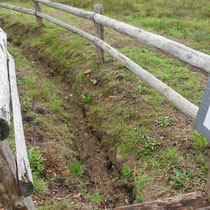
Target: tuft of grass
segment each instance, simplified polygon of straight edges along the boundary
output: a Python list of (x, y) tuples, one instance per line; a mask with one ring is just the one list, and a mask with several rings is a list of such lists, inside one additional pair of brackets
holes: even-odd
[(80, 178), (82, 177), (84, 169), (84, 166), (79, 162), (73, 162), (70, 166), (70, 173), (74, 176)]
[(172, 124), (169, 118), (169, 116), (164, 117), (160, 116), (162, 117), (157, 117), (159, 118), (155, 121), (158, 126), (165, 127), (173, 125)]
[(144, 187), (151, 183), (152, 179), (148, 176), (147, 175), (142, 173), (143, 172), (139, 172), (137, 177), (137, 181), (135, 182), (137, 189), (141, 191), (141, 189), (142, 191)]
[(91, 96), (90, 96), (88, 91), (86, 90), (85, 90), (81, 97), (81, 101), (83, 106), (90, 102), (91, 100)]
[(179, 189), (183, 191), (186, 189), (188, 184), (190, 184), (190, 180), (194, 175), (194, 170), (192, 170), (192, 169), (183, 173), (181, 173), (178, 169), (174, 168), (173, 171), (175, 174), (176, 175), (171, 175), (170, 178), (171, 179), (170, 184), (173, 190), (174, 189)]
[(46, 184), (43, 179), (39, 178), (37, 173), (33, 173), (32, 176), (33, 176), (34, 188), (34, 193), (37, 194), (43, 195), (43, 194), (48, 192), (48, 189)]
[(128, 179), (132, 177), (132, 170), (129, 165), (125, 165), (122, 167), (122, 171), (121, 169), (124, 178)]
[(92, 194), (90, 198), (91, 200), (92, 201), (99, 204), (102, 202), (103, 198), (104, 197), (100, 195), (99, 192), (96, 192)]
[(138, 195), (137, 197), (136, 195), (136, 198), (134, 202), (136, 203), (140, 203), (144, 201), (144, 197), (142, 195)]
[(41, 210), (59, 210), (57, 209), (62, 210), (72, 209), (72, 206), (68, 200), (63, 199), (58, 202), (54, 204), (51, 204), (51, 202), (47, 202), (43, 205), (42, 206), (38, 206), (38, 208), (36, 209)]
[(147, 135), (145, 136), (143, 136), (144, 141), (144, 145), (143, 143), (139, 149), (138, 147), (138, 156), (141, 158), (147, 156), (158, 149), (163, 143), (162, 140), (158, 141), (155, 140), (151, 138)]
[(196, 133), (195, 131), (192, 135), (193, 146), (196, 148), (203, 150), (206, 148), (207, 148), (208, 144), (208, 142), (206, 138), (201, 134), (196, 131)]
[[(142, 138), (141, 131), (137, 128), (126, 128), (128, 129), (124, 130), (125, 137), (123, 142), (119, 144), (118, 149), (119, 152), (125, 155), (127, 155), (133, 151), (134, 149), (135, 151), (136, 146), (140, 141), (141, 143)], [(121, 127), (117, 129), (122, 129)]]

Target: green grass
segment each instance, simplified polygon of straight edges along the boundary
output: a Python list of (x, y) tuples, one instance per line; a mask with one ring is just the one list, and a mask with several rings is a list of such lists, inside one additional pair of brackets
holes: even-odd
[(59, 210), (57, 209), (61, 210), (65, 210), (73, 208), (72, 207), (72, 206), (68, 200), (63, 199), (54, 204), (51, 204), (51, 202), (48, 202), (43, 205), (38, 207), (37, 209), (40, 210)]
[(173, 124), (170, 122), (169, 116), (164, 117), (160, 116), (162, 117), (158, 117), (158, 119), (154, 122), (156, 122), (158, 126), (164, 127), (167, 126), (165, 127), (170, 126)]
[(132, 170), (129, 165), (124, 165), (121, 170), (124, 178), (128, 179), (132, 177)]
[(103, 199), (103, 196), (98, 193), (100, 192), (96, 192), (92, 194), (91, 195), (90, 197), (91, 201), (92, 201), (96, 203), (101, 203)]
[(37, 195), (41, 195), (45, 194), (49, 192), (49, 190), (44, 180), (40, 178), (39, 178), (37, 173), (33, 173), (32, 177), (33, 175), (34, 189), (34, 193)]
[[(129, 57), (135, 62), (163, 81), (169, 86), (174, 89), (182, 95), (189, 100), (194, 103), (201, 99), (202, 94), (200, 94), (203, 90), (204, 87), (203, 84), (200, 84), (196, 77), (197, 73), (193, 72), (182, 66), (175, 63), (172, 59), (167, 57), (163, 55), (161, 57), (155, 54), (155, 52), (149, 51), (144, 49), (123, 47), (120, 51)], [(162, 106), (166, 100), (161, 96), (154, 90), (146, 87), (142, 88), (138, 86), (143, 92), (151, 94), (147, 97), (146, 101), (150, 104), (155, 108), (157, 107), (156, 105)]]
[(42, 174), (44, 172), (44, 168), (43, 163), (45, 160), (42, 156), (41, 151), (40, 153), (40, 148), (38, 147), (32, 147), (32, 148), (28, 150), (28, 155), (29, 161), (31, 168), (32, 172), (39, 174)]
[(144, 197), (140, 195), (138, 196), (136, 196), (135, 203), (140, 203), (144, 201)]
[(203, 135), (199, 133), (197, 131), (192, 134), (192, 139), (194, 147), (199, 149), (204, 150), (206, 147), (207, 149), (208, 144), (208, 140), (207, 139), (203, 137)]
[(141, 172), (139, 172), (137, 177), (137, 181), (135, 183), (138, 190), (142, 191), (144, 187), (145, 187), (151, 183), (152, 181), (152, 179), (148, 176), (144, 174)]
[(184, 191), (188, 187), (186, 186), (193, 183), (191, 183), (191, 179), (193, 176), (194, 170), (190, 170), (183, 173), (181, 173), (178, 169), (174, 168), (173, 171), (175, 175), (171, 175), (170, 178), (171, 179), (170, 184), (173, 190), (174, 189), (180, 189)]
[(74, 176), (80, 178), (82, 177), (84, 169), (84, 166), (79, 162), (73, 162), (70, 166), (70, 173)]

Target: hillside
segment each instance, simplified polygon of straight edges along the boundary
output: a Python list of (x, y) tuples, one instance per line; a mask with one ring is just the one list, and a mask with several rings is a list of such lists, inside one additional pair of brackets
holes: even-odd
[[(204, 191), (208, 170), (207, 163), (209, 147), (207, 140), (193, 128), (193, 121), (183, 114), (140, 79), (106, 53), (104, 65), (97, 60), (94, 44), (49, 22), (44, 21), (44, 26), (37, 28), (34, 17), (0, 8), (0, 26), (8, 35), (8, 50), (15, 58), (17, 69), (19, 92), (21, 98), (24, 127), (35, 184), (34, 200), (38, 209), (100, 209), (111, 208), (196, 191)], [(186, 0), (181, 2), (177, 0), (170, 3), (164, 0), (136, 1), (119, 0), (119, 1), (103, 1), (106, 15), (130, 24), (164, 36), (177, 41), (200, 51), (210, 54), (210, 20), (208, 14), (208, 0), (203, 0), (198, 6), (198, 1)], [(113, 46), (178, 92), (193, 103), (199, 106), (208, 77), (198, 69), (165, 54), (159, 50), (151, 48), (105, 27), (105, 40)], [(93, 23), (74, 16), (42, 5), (42, 11), (56, 18), (90, 33), (94, 34)], [(83, 1), (59, 1), (92, 11), (93, 0)], [(4, 3), (33, 8), (32, 2), (26, 1), (19, 1), (11, 0)], [(11, 130), (9, 142), (12, 148), (14, 135)]]

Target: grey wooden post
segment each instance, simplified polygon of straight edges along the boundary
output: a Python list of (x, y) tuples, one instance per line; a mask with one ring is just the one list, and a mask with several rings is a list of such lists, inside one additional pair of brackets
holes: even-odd
[[(94, 21), (95, 36), (103, 40), (104, 40), (104, 26), (100, 24), (99, 24)], [(101, 48), (97, 46), (96, 45), (96, 50), (98, 58), (99, 61), (104, 62), (104, 50)], [(104, 14), (104, 10), (102, 5), (100, 4), (95, 4), (94, 7), (94, 12), (97, 13), (98, 13), (103, 15)]]
[(210, 203), (210, 153), (209, 151), (208, 158), (209, 159), (208, 166), (208, 172), (209, 170), (207, 181), (206, 191), (208, 200)]
[[(36, 12), (41, 12), (41, 4), (37, 2), (33, 1), (34, 8)], [(36, 16), (36, 18), (37, 26), (40, 27), (43, 25), (43, 21), (41, 17)]]

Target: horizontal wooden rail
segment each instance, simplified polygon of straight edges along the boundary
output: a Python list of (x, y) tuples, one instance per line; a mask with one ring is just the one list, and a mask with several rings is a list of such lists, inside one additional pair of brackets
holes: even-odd
[(191, 48), (179, 43), (166, 38), (162, 36), (151, 33), (144, 30), (127, 24), (99, 14), (92, 12), (86, 11), (69, 6), (47, 0), (33, 0), (35, 1), (54, 8), (73, 14), (86, 19), (91, 20), (97, 23), (111, 28), (121, 33), (137, 40), (145, 44), (159, 49), (173, 56), (177, 57), (177, 58), (203, 70), (208, 73), (210, 73), (210, 55), (194, 50)]
[[(186, 99), (178, 93), (169, 87), (164, 83), (151, 74), (124, 55), (112, 47), (102, 40), (96, 37), (78, 29), (54, 18), (48, 15), (44, 14), (40, 12), (36, 12), (36, 16), (43, 18), (49, 21), (79, 35), (91, 41), (108, 53), (129, 69), (139, 77), (147, 83), (167, 99), (173, 104), (180, 110), (185, 114), (194, 119), (196, 118), (198, 107), (193, 104)], [(25, 13), (25, 11), (29, 14), (33, 14), (33, 11), (28, 9), (24, 9), (24, 12), (19, 8), (15, 7), (14, 10), (21, 12)], [(4, 4), (5, 9), (6, 8), (6, 4)], [(2, 3), (0, 3), (1, 7)]]
[(1, 7), (12, 10), (26, 14), (31, 15), (36, 15), (36, 12), (33, 10), (20, 7), (7, 4), (3, 3), (0, 3), (0, 7)]
[[(107, 52), (116, 59), (129, 69), (146, 82), (162, 95), (165, 97), (172, 103), (180, 110), (185, 114), (189, 116), (194, 119), (196, 118), (198, 107), (193, 104), (186, 99), (185, 98), (158, 79), (141, 67), (124, 55), (112, 47), (102, 40), (94, 36), (80, 30), (76, 28), (54, 18), (48, 15), (44, 14), (40, 12), (36, 12), (36, 16), (43, 18), (66, 29), (79, 35), (93, 42), (98, 46), (102, 48), (103, 50)], [(29, 14), (33, 14), (33, 10), (26, 9), (22, 10), (18, 7), (13, 6), (14, 10), (25, 13), (25, 11)], [(8, 6), (5, 3), (4, 6)], [(1, 7), (2, 3), (0, 3)], [(12, 9), (12, 7), (9, 8)]]

